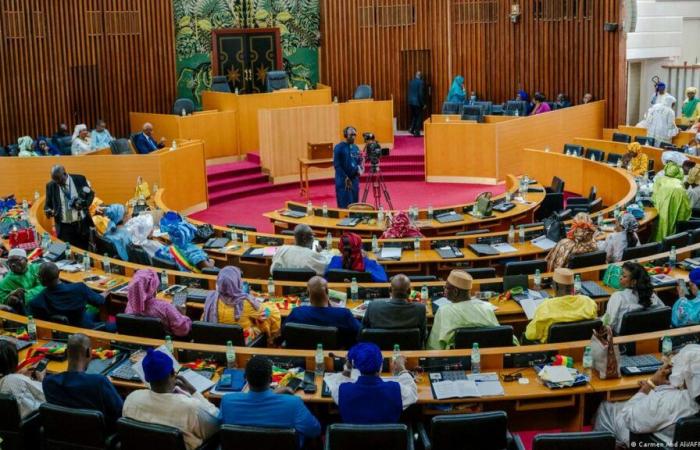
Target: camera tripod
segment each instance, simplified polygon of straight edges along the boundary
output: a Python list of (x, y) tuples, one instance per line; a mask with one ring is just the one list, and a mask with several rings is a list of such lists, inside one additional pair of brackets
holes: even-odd
[(379, 209), (381, 205), (381, 201), (382, 193), (390, 210), (394, 210), (389, 193), (378, 164), (376, 164), (371, 164), (369, 178), (364, 190), (362, 197), (362, 203), (366, 203), (370, 188), (371, 186), (374, 202), (375, 209)]

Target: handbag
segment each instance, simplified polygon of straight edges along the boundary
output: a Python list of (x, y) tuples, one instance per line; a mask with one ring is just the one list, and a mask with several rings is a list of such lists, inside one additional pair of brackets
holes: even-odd
[(492, 215), (493, 203), (491, 199), (493, 193), (489, 192), (484, 192), (479, 194), (475, 201), (476, 211), (479, 216), (484, 217), (489, 217)]
[(600, 379), (612, 379), (620, 377), (620, 370), (619, 361), (620, 357), (619, 350), (619, 346), (613, 344), (613, 332), (610, 326), (602, 325), (599, 330), (594, 330), (591, 340), (591, 353), (593, 369), (597, 371)]
[(30, 228), (23, 228), (25, 229), (14, 230), (10, 232), (8, 237), (9, 243), (11, 248), (20, 248), (26, 250), (31, 250), (35, 249), (39, 247), (39, 243), (34, 229)]
[(213, 227), (209, 224), (204, 224), (197, 226), (197, 228), (192, 243), (203, 243), (207, 242), (210, 238), (214, 236), (215, 233)]
[(548, 239), (554, 242), (558, 242), (566, 236), (565, 228), (557, 213), (554, 213), (543, 221), (543, 225), (546, 237)]
[(607, 286), (613, 288), (617, 290), (621, 289), (620, 280), (622, 273), (622, 268), (620, 265), (610, 264), (607, 268), (604, 274), (603, 279), (603, 283)]

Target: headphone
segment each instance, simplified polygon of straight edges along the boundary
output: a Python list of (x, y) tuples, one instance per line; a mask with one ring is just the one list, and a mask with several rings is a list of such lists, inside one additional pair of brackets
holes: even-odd
[(355, 132), (355, 134), (357, 134), (357, 130), (352, 126), (347, 126), (349, 127), (344, 128), (343, 133), (344, 137), (347, 138), (348, 138), (350, 131), (351, 130)]

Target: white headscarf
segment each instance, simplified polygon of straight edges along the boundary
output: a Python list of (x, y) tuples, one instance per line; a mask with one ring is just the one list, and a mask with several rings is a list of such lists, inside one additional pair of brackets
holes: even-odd
[(683, 165), (684, 162), (688, 160), (688, 158), (685, 154), (678, 151), (671, 150), (663, 151), (661, 158), (664, 165), (671, 161), (678, 165), (679, 167)]
[(696, 344), (688, 344), (680, 350), (680, 352), (673, 357), (672, 362), (673, 366), (669, 379), (670, 384), (678, 388), (685, 386), (692, 398), (697, 398), (700, 394), (700, 345)]
[(72, 140), (70, 141), (73, 141), (78, 138), (79, 135), (81, 131), (86, 130), (88, 129), (86, 125), (84, 124), (79, 124), (75, 126), (73, 135), (72, 136)]
[(141, 214), (129, 220), (125, 225), (125, 227), (130, 234), (132, 243), (138, 246), (142, 246), (146, 243), (154, 227), (152, 214)]
[(669, 94), (668, 94), (664, 96), (663, 97), (663, 104), (668, 107), (671, 108), (673, 107), (673, 103), (674, 105), (677, 101), (675, 97)]

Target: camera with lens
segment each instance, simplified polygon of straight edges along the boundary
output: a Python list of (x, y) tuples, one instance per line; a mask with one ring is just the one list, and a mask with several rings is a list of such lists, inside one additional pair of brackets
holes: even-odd
[(365, 143), (365, 152), (366, 158), (370, 163), (374, 167), (378, 166), (381, 157), (389, 155), (389, 148), (382, 148), (380, 144), (377, 142), (374, 134), (370, 132), (364, 132), (363, 136)]

